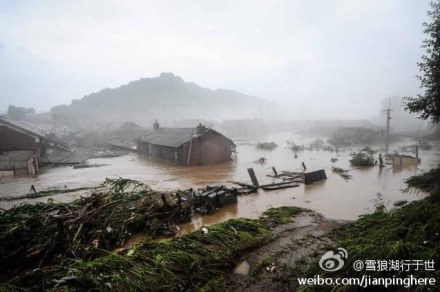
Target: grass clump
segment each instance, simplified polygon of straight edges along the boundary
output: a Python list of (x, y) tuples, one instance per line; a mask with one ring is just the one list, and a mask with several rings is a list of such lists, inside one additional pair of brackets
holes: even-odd
[(351, 179), (352, 179), (352, 177), (349, 173), (348, 175), (349, 170), (346, 170), (338, 167), (332, 166), (332, 171), (336, 173), (342, 177), (345, 181), (347, 181)]
[(419, 175), (410, 177), (410, 178), (406, 180), (406, 184), (407, 183), (409, 188), (406, 190), (417, 189), (427, 192), (432, 192), (439, 191), (440, 189), (440, 167), (438, 167), (438, 168), (430, 170), (429, 172)]
[(96, 258), (90, 259), (85, 258), (69, 259), (58, 265), (50, 265), (25, 273), (8, 281), (10, 283), (1, 287), (15, 287), (19, 289), (31, 287), (36, 290), (73, 291), (190, 291), (198, 290), (203, 291), (218, 291), (219, 287), (227, 288), (226, 280), (237, 262), (248, 252), (272, 240), (273, 236), (271, 230), (275, 222), (284, 223), (292, 216), (304, 211), (304, 209), (293, 207), (270, 208), (260, 219), (231, 219), (168, 241), (155, 241), (148, 238), (128, 249), (116, 252), (103, 251), (102, 255)]
[(288, 140), (287, 143), (287, 147), (291, 150), (296, 153), (297, 152), (303, 151), (305, 149), (304, 145), (300, 145), (296, 144), (294, 140)]
[(68, 267), (62, 268), (56, 276), (49, 274), (44, 277), (39, 277), (37, 282), (31, 283), (37, 287), (48, 287), (63, 290), (85, 290), (150, 291), (182, 291), (199, 289), (208, 283), (213, 284), (217, 280), (221, 281), (223, 275), (231, 270), (241, 254), (266, 242), (270, 239), (270, 230), (265, 226), (263, 221), (246, 219), (231, 219), (229, 221), (211, 226), (206, 233), (200, 230), (168, 242), (159, 242), (148, 239), (131, 249), (120, 255), (112, 253), (91, 261), (77, 261)]
[(292, 217), (301, 213), (307, 210), (299, 207), (285, 206), (283, 207), (275, 208), (271, 208), (267, 210), (263, 213), (263, 218), (269, 220), (274, 221), (279, 224), (285, 224), (291, 222)]
[(372, 155), (367, 152), (359, 151), (361, 152), (353, 153), (351, 154), (352, 158), (349, 161), (351, 165), (356, 166), (373, 166), (375, 165), (375, 161)]

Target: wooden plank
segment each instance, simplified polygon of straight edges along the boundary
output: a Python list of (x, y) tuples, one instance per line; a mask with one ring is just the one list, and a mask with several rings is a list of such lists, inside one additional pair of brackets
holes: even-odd
[(257, 189), (255, 188), (239, 188), (241, 189), (237, 189), (237, 194), (240, 195), (245, 195), (253, 193), (257, 191)]
[(258, 188), (259, 187), (259, 183), (255, 174), (253, 168), (249, 168), (247, 169), (250, 177), (254, 186)]
[(274, 190), (288, 188), (297, 187), (300, 185), (298, 184), (294, 184), (290, 183), (288, 184), (282, 184), (270, 186), (262, 186), (261, 188), (264, 190), (269, 191)]
[(243, 187), (251, 188), (255, 188), (255, 186), (253, 185), (241, 182), (229, 180), (228, 182), (239, 185)]

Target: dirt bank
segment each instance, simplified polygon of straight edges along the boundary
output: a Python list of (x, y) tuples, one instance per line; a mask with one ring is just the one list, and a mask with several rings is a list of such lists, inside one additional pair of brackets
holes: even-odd
[(276, 226), (272, 231), (274, 240), (260, 247), (244, 256), (235, 269), (229, 276), (228, 281), (231, 285), (227, 290), (234, 291), (290, 291), (297, 286), (297, 277), (304, 273), (305, 268), (312, 262), (318, 262), (320, 257), (334, 242), (328, 235), (329, 232), (347, 223), (347, 221), (330, 220), (315, 212), (311, 211), (307, 211), (295, 216), (291, 218), (292, 222)]

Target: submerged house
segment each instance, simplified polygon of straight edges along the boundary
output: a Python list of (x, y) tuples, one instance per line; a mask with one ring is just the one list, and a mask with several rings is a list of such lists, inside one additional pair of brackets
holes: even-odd
[(12, 171), (16, 175), (21, 175), (25, 174), (34, 176), (38, 174), (41, 155), (45, 150), (45, 139), (47, 132), (43, 129), (31, 123), (10, 119), (3, 116), (0, 120), (0, 171)]
[(138, 139), (137, 144), (137, 148), (139, 152), (161, 160), (167, 161), (177, 165), (201, 165), (212, 164), (230, 161), (235, 153), (235, 145), (233, 141), (216, 131), (200, 124), (195, 128), (160, 128), (157, 120), (154, 124), (154, 130), (146, 135)]
[(0, 152), (15, 150), (32, 150), (38, 153), (42, 153), (44, 149), (44, 139), (48, 132), (44, 129), (36, 126), (36, 125), (23, 121), (14, 120), (3, 116), (0, 120)]
[(0, 172), (11, 172), (16, 176), (24, 175), (37, 176), (39, 172), (39, 167), (43, 164), (55, 164), (53, 165), (65, 164), (69, 165), (84, 162), (87, 158), (87, 153), (70, 148), (66, 142), (61, 140), (55, 135), (53, 130), (46, 125), (22, 120), (16, 120), (6, 117), (0, 117)]

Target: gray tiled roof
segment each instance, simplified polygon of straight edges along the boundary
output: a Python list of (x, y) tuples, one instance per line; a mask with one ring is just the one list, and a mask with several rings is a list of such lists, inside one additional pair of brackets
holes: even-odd
[(40, 137), (45, 137), (48, 133), (48, 129), (46, 129), (40, 126), (24, 121), (15, 120), (10, 118), (2, 117), (0, 119), (0, 125), (4, 125), (8, 127), (13, 128), (24, 131), (30, 134), (36, 135)]
[(194, 128), (160, 128), (152, 132), (143, 137), (140, 140), (150, 144), (160, 145), (172, 147), (177, 148), (183, 144), (191, 139), (198, 131)]

